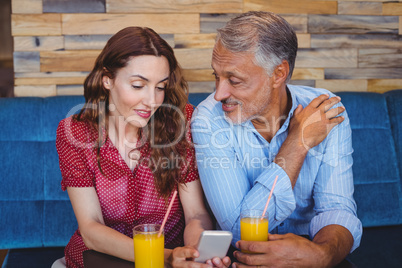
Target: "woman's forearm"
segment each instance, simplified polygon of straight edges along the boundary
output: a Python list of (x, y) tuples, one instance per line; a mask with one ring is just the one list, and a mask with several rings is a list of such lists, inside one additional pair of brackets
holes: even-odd
[(213, 229), (213, 225), (209, 215), (207, 214), (201, 214), (197, 216), (190, 219), (186, 225), (184, 232), (184, 244), (187, 245), (195, 247), (197, 246), (201, 233), (205, 230), (209, 230)]
[(134, 261), (134, 250), (133, 239), (115, 230), (100, 223), (94, 222), (84, 227), (86, 228), (80, 231), (84, 242), (87, 247), (96, 251), (121, 258), (130, 261)]

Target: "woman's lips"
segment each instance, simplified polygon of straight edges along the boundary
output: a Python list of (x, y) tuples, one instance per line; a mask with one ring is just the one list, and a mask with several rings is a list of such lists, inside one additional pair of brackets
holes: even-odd
[(149, 118), (151, 114), (151, 111), (143, 110), (134, 110), (140, 117), (145, 118)]

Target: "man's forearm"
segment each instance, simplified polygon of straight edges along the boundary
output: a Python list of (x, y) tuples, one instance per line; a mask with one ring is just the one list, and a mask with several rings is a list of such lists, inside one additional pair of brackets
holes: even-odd
[(278, 165), (285, 171), (289, 178), (291, 182), (292, 188), (294, 188), (301, 169), (308, 151), (305, 147), (297, 142), (297, 139), (292, 139), (289, 135), (282, 145), (279, 151), (274, 160), (274, 162)]
[(349, 253), (353, 245), (354, 240), (352, 234), (345, 227), (338, 225), (328, 225), (321, 229), (314, 237), (313, 242), (320, 246), (322, 250), (321, 253), (322, 267), (333, 267), (341, 262)]

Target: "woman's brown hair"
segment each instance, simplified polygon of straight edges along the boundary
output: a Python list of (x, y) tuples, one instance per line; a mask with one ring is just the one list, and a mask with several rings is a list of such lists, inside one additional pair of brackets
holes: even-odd
[[(146, 127), (139, 134), (151, 144), (151, 161), (147, 161), (153, 173), (156, 188), (160, 196), (167, 199), (178, 183), (184, 183), (181, 167), (188, 145), (183, 134), (187, 128), (187, 121), (183, 116), (188, 95), (188, 86), (182, 75), (181, 69), (174, 55), (173, 50), (163, 38), (150, 28), (142, 27), (128, 27), (121, 30), (111, 37), (96, 60), (94, 67), (84, 82), (84, 93), (86, 104), (75, 118), (80, 121), (87, 120), (95, 129), (99, 133), (97, 143), (97, 153), (98, 165), (101, 171), (100, 160), (100, 148), (106, 140), (108, 131), (109, 91), (103, 87), (102, 79), (105, 75), (114, 80), (117, 71), (126, 66), (128, 61), (133, 57), (145, 55), (150, 55), (159, 57), (163, 56), (168, 60), (170, 72), (165, 91), (164, 102), (154, 114)], [(170, 164), (166, 165), (166, 161), (159, 161), (162, 159), (167, 160)], [(177, 165), (178, 158), (181, 164)]]

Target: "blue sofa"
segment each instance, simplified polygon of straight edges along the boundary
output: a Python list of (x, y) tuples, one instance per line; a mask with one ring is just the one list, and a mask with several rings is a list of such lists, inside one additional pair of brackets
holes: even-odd
[[(62, 96), (42, 98), (30, 97), (0, 99), (0, 182), (0, 249), (9, 249), (2, 267), (50, 267), (54, 260), (63, 256), (63, 249), (76, 229), (77, 224), (66, 192), (62, 191), (60, 185), (61, 177), (55, 145), (56, 129), (60, 120), (73, 113), (77, 112), (84, 102), (83, 96)], [(402, 90), (394, 90), (384, 94), (355, 92), (338, 92), (349, 114), (353, 132), (355, 197), (358, 207), (358, 215), (365, 227), (361, 245), (349, 258), (357, 267), (399, 267), (402, 263), (401, 251), (402, 245), (402, 192), (401, 188), (402, 154)], [(203, 93), (192, 93), (189, 102), (196, 105), (209, 94)]]

